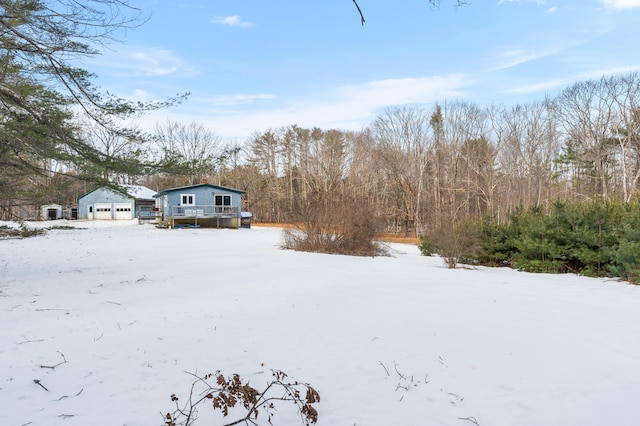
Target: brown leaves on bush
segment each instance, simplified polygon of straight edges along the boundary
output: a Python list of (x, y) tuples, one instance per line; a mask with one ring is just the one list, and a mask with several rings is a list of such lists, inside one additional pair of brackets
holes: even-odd
[[(194, 375), (197, 379), (192, 385), (188, 401), (183, 407), (178, 406), (178, 398), (175, 394), (171, 394), (171, 400), (176, 403), (176, 410), (172, 413), (167, 413), (164, 417), (166, 426), (190, 425), (194, 423), (197, 416), (197, 411), (196, 407), (206, 400), (212, 400), (212, 408), (221, 412), (223, 417), (229, 416), (235, 406), (241, 406), (245, 409), (244, 416), (225, 425), (228, 426), (243, 423), (257, 424), (255, 421), (261, 411), (266, 413), (268, 423), (273, 425), (272, 418), (276, 411), (276, 404), (279, 400), (292, 402), (297, 406), (301, 420), (306, 426), (317, 423), (318, 413), (313, 404), (320, 402), (320, 394), (307, 383), (292, 382), (284, 381), (288, 377), (283, 371), (273, 370), (271, 379), (261, 392), (245, 381), (237, 374), (227, 377), (218, 372), (201, 377)], [(193, 397), (198, 385), (205, 387), (199, 394), (204, 396), (194, 402)], [(206, 381), (215, 375), (216, 386), (210, 386)], [(301, 390), (305, 390), (305, 399), (301, 398)]]

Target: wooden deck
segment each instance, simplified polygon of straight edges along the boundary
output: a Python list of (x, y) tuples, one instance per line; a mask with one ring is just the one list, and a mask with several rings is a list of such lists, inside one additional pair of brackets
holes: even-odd
[(219, 206), (197, 205), (191, 206), (173, 206), (171, 212), (171, 217), (178, 218), (210, 218), (223, 217), (228, 218), (239, 217), (239, 207), (235, 206)]
[(240, 226), (240, 212), (238, 206), (222, 206), (200, 205), (194, 205), (190, 206), (173, 206), (170, 215), (163, 217), (170, 227), (177, 227), (181, 225), (190, 225), (194, 227), (206, 226), (217, 227), (231, 227), (236, 228)]

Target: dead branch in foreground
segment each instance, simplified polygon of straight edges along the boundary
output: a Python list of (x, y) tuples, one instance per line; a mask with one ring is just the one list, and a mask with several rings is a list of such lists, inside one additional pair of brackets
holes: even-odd
[[(321, 401), (317, 391), (307, 383), (285, 381), (287, 376), (283, 371), (272, 370), (272, 378), (267, 384), (264, 390), (260, 391), (249, 385), (248, 381), (243, 381), (237, 373), (227, 378), (218, 371), (214, 374), (208, 374), (201, 377), (192, 373), (188, 373), (197, 379), (192, 385), (186, 402), (181, 406), (178, 398), (175, 394), (171, 394), (171, 399), (176, 405), (176, 410), (162, 415), (166, 426), (191, 426), (197, 418), (197, 409), (203, 402), (210, 401), (214, 410), (220, 410), (224, 418), (228, 416), (231, 409), (237, 406), (244, 408), (244, 416), (223, 425), (228, 426), (236, 425), (241, 423), (257, 425), (257, 419), (260, 412), (266, 413), (267, 423), (272, 424), (272, 418), (276, 411), (277, 402), (293, 402), (297, 408), (302, 424), (309, 426), (316, 423), (318, 419), (318, 413), (313, 404)], [(213, 378), (217, 384), (212, 385), (207, 381)], [(196, 390), (201, 397), (196, 396)]]

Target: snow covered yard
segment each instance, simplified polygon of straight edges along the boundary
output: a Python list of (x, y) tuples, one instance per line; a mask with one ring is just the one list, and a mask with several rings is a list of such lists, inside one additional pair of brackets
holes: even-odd
[[(310, 383), (320, 394), (318, 425), (452, 425), (461, 426), (632, 425), (640, 422), (640, 287), (610, 280), (563, 275), (535, 275), (504, 269), (447, 270), (439, 258), (421, 257), (415, 245), (391, 244), (392, 257), (365, 258), (280, 251), (280, 229), (259, 228), (232, 230), (200, 229), (163, 230), (132, 222), (55, 222), (84, 229), (50, 230), (42, 237), (0, 240), (0, 402), (3, 425), (163, 425), (162, 412), (172, 411), (171, 393), (186, 400), (193, 378), (185, 372), (203, 374), (220, 370), (226, 375), (238, 373), (258, 389), (270, 378), (271, 369), (284, 371), (294, 379)], [(298, 425), (294, 407), (284, 406), (273, 420), (275, 425)], [(201, 407), (199, 424), (225, 424), (209, 407)], [(206, 422), (214, 413), (218, 421)]]

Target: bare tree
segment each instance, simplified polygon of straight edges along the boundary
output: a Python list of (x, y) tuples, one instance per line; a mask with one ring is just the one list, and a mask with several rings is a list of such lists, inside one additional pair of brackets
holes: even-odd
[(552, 101), (547, 100), (523, 105), (516, 105), (511, 108), (502, 110), (499, 118), (501, 131), (499, 133), (501, 147), (499, 159), (503, 169), (509, 176), (505, 190), (505, 201), (508, 205), (507, 210), (520, 206), (526, 208), (536, 205), (540, 205), (552, 196), (551, 192), (552, 180), (555, 175), (554, 162), (559, 150), (559, 136), (555, 119)]
[(189, 185), (200, 182), (215, 172), (224, 151), (220, 138), (212, 131), (197, 123), (182, 124), (176, 121), (168, 120), (162, 123), (157, 123), (155, 128), (161, 161), (164, 165), (164, 169), (173, 175), (183, 179), (183, 183)]
[(608, 89), (609, 96), (613, 98), (616, 111), (613, 117), (613, 138), (617, 143), (619, 152), (617, 156), (620, 172), (613, 175), (614, 181), (621, 190), (623, 200), (629, 202), (634, 193), (638, 188), (638, 182), (640, 178), (640, 77), (636, 72), (627, 75), (610, 77), (604, 81)]
[[(135, 164), (142, 164), (146, 159), (147, 155), (146, 148), (147, 136), (132, 126), (131, 132), (124, 134), (114, 132), (90, 119), (85, 118), (80, 120), (78, 126), (78, 132), (81, 138), (96, 149), (111, 158), (117, 158), (126, 159)], [(140, 174), (142, 174), (142, 170), (138, 169), (133, 170), (120, 167), (115, 170), (111, 169), (109, 161), (104, 163), (90, 166), (96, 169), (95, 173), (101, 174), (104, 180), (120, 184), (133, 184)]]
[(468, 141), (484, 139), (489, 132), (486, 112), (475, 104), (460, 101), (448, 102), (436, 108), (436, 113), (431, 120), (432, 125), (438, 130), (435, 147), (436, 161), (438, 173), (438, 188), (437, 192), (441, 197), (437, 204), (440, 208), (440, 217), (449, 221), (456, 221), (469, 215), (475, 192), (478, 188), (469, 180), (473, 179), (473, 170), (463, 156), (463, 148)]
[(607, 92), (606, 79), (602, 78), (598, 81), (591, 81), (579, 82), (567, 88), (558, 96), (556, 113), (565, 134), (566, 146), (575, 152), (567, 159), (573, 162), (574, 170), (573, 182), (580, 195), (588, 197), (595, 196), (602, 199), (609, 199), (609, 180), (611, 176), (614, 157), (612, 149), (613, 141), (611, 129), (614, 122), (614, 101)]
[(399, 195), (397, 202), (397, 211), (400, 224), (406, 234), (418, 235), (419, 231), (419, 226), (422, 222), (422, 204), (425, 186), (425, 173), (429, 162), (428, 151), (431, 139), (431, 129), (429, 125), (429, 115), (421, 109), (405, 107), (403, 108), (389, 109), (372, 123), (371, 128), (379, 152), (378, 159), (380, 166), (385, 172), (387, 177), (394, 186), (393, 191)]
[(249, 144), (249, 162), (260, 173), (261, 179), (259, 194), (255, 194), (254, 200), (256, 209), (257, 218), (264, 221), (273, 222), (280, 222), (284, 219), (283, 215), (282, 204), (283, 194), (281, 177), (283, 172), (281, 154), (282, 150), (281, 137), (283, 129), (272, 129), (262, 133), (255, 133), (250, 137)]

